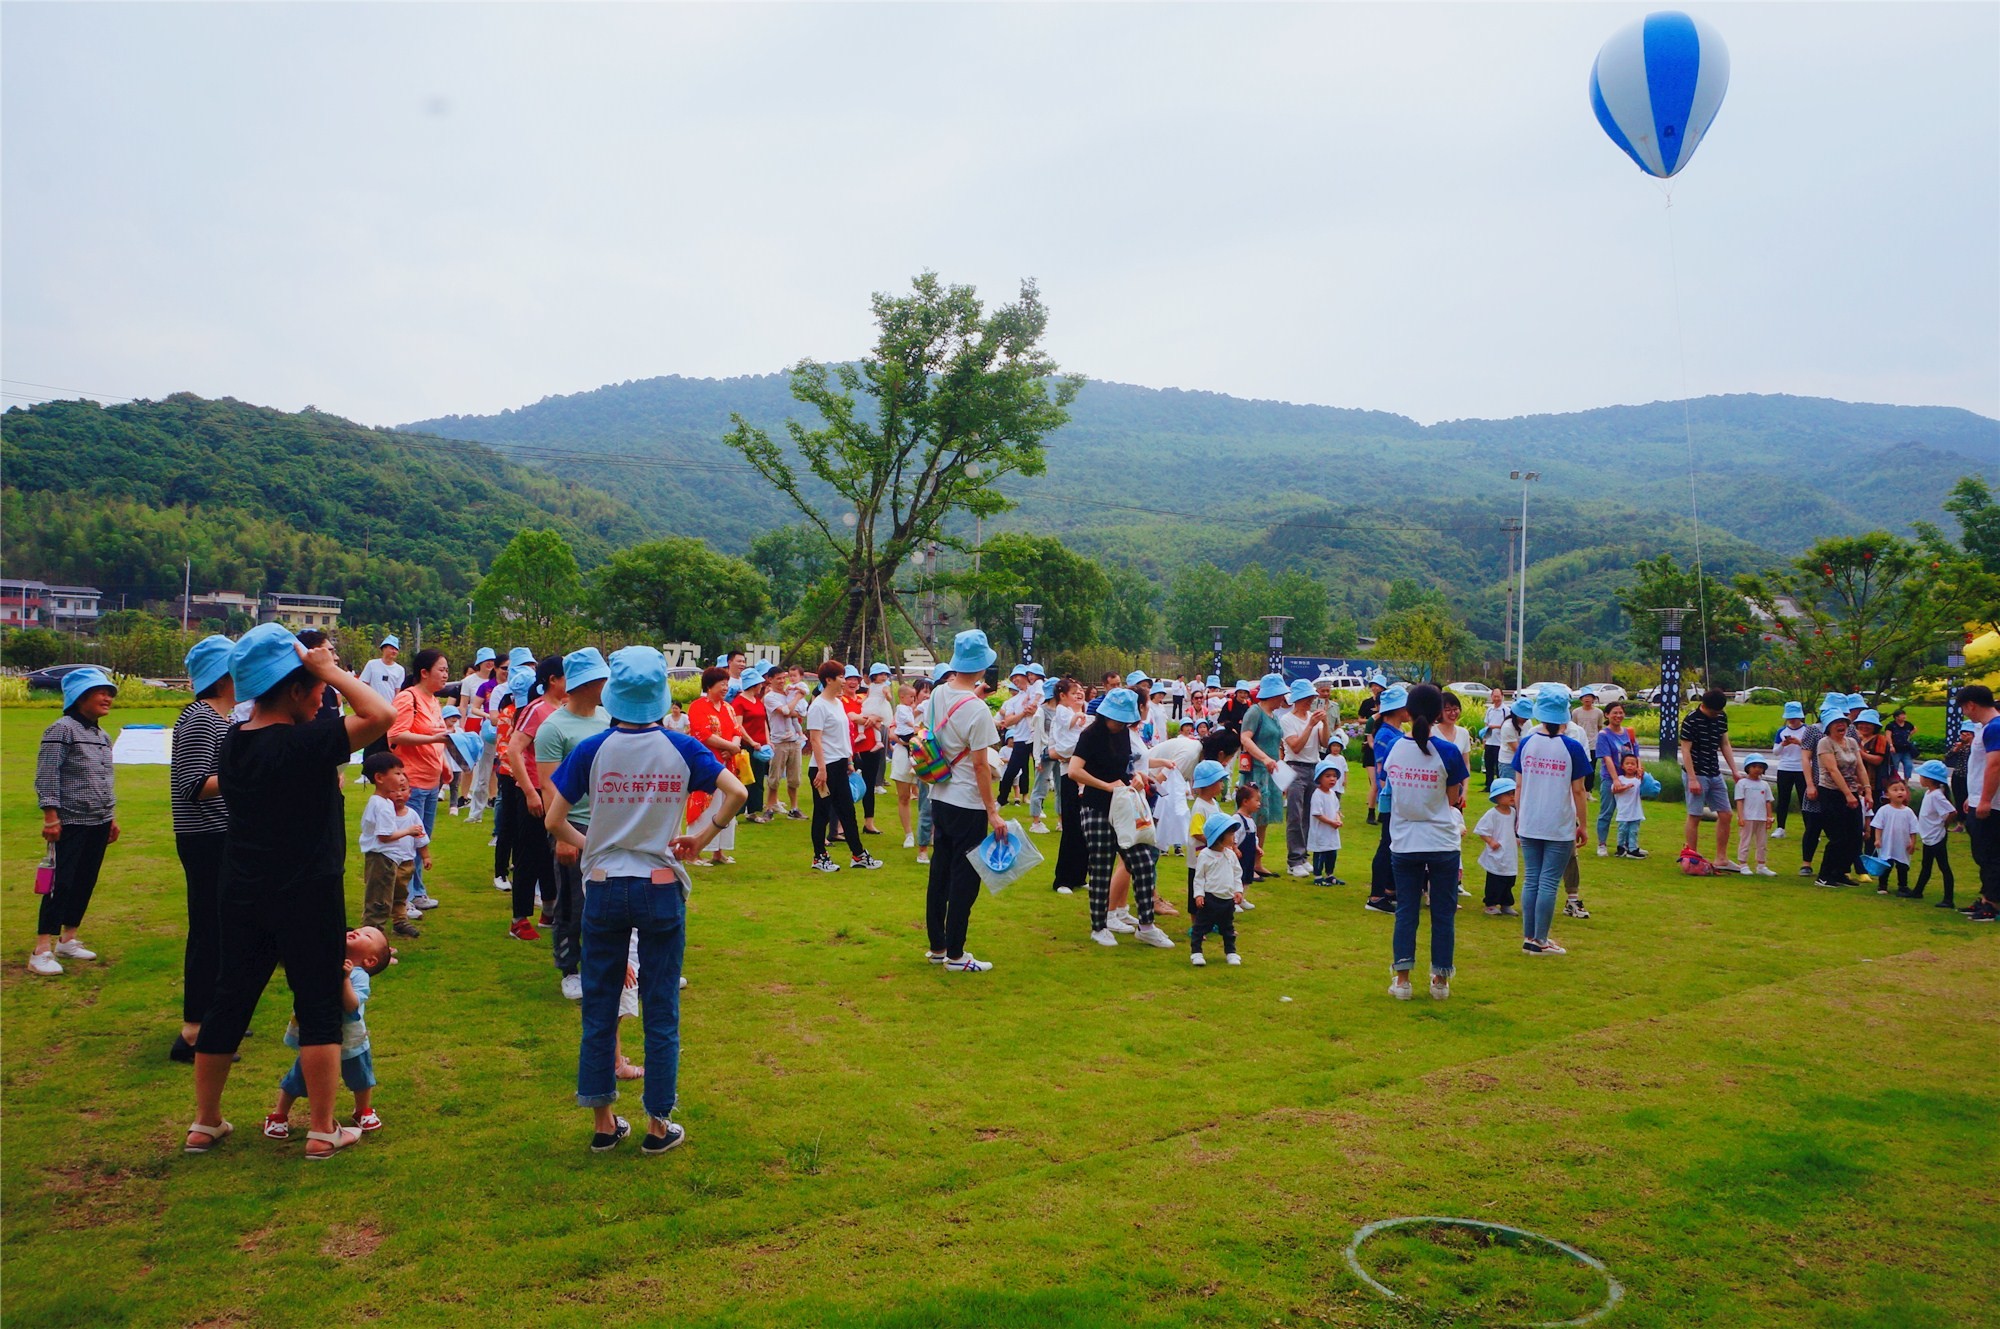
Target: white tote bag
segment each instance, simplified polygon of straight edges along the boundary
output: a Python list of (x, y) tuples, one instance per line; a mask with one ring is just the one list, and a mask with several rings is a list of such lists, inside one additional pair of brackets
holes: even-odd
[(1129, 786), (1121, 786), (1112, 796), (1109, 817), (1121, 848), (1156, 844), (1156, 834), (1150, 810), (1144, 798)]

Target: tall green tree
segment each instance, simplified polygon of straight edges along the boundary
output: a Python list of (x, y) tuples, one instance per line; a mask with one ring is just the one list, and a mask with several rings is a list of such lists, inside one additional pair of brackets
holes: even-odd
[[(877, 336), (872, 353), (853, 364), (826, 365), (804, 360), (791, 372), (791, 395), (818, 413), (819, 426), (787, 421), (790, 450), (738, 415), (726, 441), (799, 510), (846, 573), (847, 596), (834, 648), (842, 655), (861, 656), (868, 644), (887, 641), (896, 572), (919, 544), (933, 540), (963, 551), (964, 537), (946, 522), (954, 513), (991, 517), (1011, 506), (996, 485), (1009, 474), (1039, 475), (1045, 468), (1043, 438), (1064, 424), (1082, 379), (1063, 375), (1041, 345), (1049, 319), (1034, 282), (1024, 282), (1017, 300), (988, 313), (972, 286), (946, 285), (928, 271), (914, 280), (910, 295), (876, 294), (872, 300)], [(833, 496), (833, 501), (808, 490), (798, 464)]]
[(1477, 639), (1454, 618), (1449, 610), (1433, 603), (1426, 602), (1384, 613), (1376, 621), (1376, 654), (1384, 659), (1418, 663), (1428, 668), (1432, 679), (1442, 681), (1452, 674), (1458, 664), (1471, 660), (1477, 651)]
[(817, 533), (805, 526), (792, 524), (767, 531), (755, 538), (749, 546), (747, 562), (765, 577), (773, 610), (780, 619), (792, 613), (812, 589), (835, 568), (833, 550)]
[(1659, 661), (1660, 618), (1651, 610), (1677, 607), (1689, 610), (1682, 627), (1684, 667), (1691, 670), (1706, 659), (1711, 676), (1707, 681), (1717, 685), (1727, 683), (1741, 664), (1755, 657), (1762, 648), (1762, 627), (1744, 593), (1704, 572), (1700, 579), (1669, 552), (1633, 565), (1634, 581), (1614, 593), (1618, 604), (1628, 617), (1630, 648), (1639, 660)]
[(1230, 653), (1246, 645), (1238, 620), (1235, 579), (1214, 564), (1205, 562), (1184, 565), (1173, 577), (1166, 602), (1166, 630), (1175, 649), (1192, 659), (1208, 660), (1212, 646), (1212, 626), (1223, 626), (1223, 650)]
[(738, 648), (751, 636), (769, 604), (766, 577), (746, 561), (719, 554), (698, 538), (671, 537), (622, 550), (594, 572), (592, 581), (597, 607), (608, 627), (635, 633), (655, 633), (664, 641), (692, 641), (715, 650)]
[(2000, 503), (1996, 503), (1991, 488), (1982, 476), (1961, 476), (1942, 506), (1958, 520), (1961, 530), (1960, 545), (1964, 552), (1978, 560), (1986, 572), (2000, 575)]
[(1100, 611), (1097, 633), (1100, 640), (1123, 651), (1132, 652), (1150, 650), (1158, 644), (1161, 626), (1158, 589), (1154, 579), (1134, 567), (1116, 563), (1102, 565), (1110, 584), (1110, 592)]
[(473, 594), (474, 620), (480, 636), (505, 638), (528, 645), (539, 653), (556, 650), (568, 644), (585, 598), (585, 589), (574, 554), (562, 536), (554, 530), (521, 531), (503, 548)]
[(1790, 565), (1737, 581), (1744, 594), (1771, 618), (1773, 631), (1797, 653), (1799, 673), (1815, 689), (1856, 686), (1886, 693), (1940, 659), (1948, 643), (1962, 640), (1965, 623), (1990, 613), (2000, 594), (2000, 578), (1985, 571), (1978, 559), (1946, 543), (1933, 532), (1919, 544), (1887, 532), (1820, 540)]
[(1079, 650), (1095, 643), (1098, 618), (1113, 587), (1103, 568), (1092, 559), (1074, 552), (1054, 537), (1009, 531), (989, 538), (983, 546), (981, 571), (959, 579), (966, 596), (967, 614), (971, 623), (983, 625), (998, 648), (1004, 642), (1003, 659), (1018, 658), (1021, 637), (1014, 605), (1027, 602), (1041, 605), (1036, 632), (1038, 653)]

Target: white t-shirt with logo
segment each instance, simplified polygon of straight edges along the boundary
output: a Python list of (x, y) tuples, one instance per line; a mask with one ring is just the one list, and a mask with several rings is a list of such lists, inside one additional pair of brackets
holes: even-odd
[(359, 674), (360, 681), (372, 688), (386, 701), (392, 701), (396, 693), (401, 689), (405, 676), (404, 667), (399, 663), (386, 662), (378, 657), (366, 663)]
[(991, 750), (1000, 743), (999, 731), (989, 707), (976, 694), (947, 684), (935, 689), (925, 707), (925, 720), (947, 760), (952, 762), (950, 779), (933, 787), (933, 798), (960, 808), (983, 809), (978, 787), (977, 768), (990, 760)]
[(1391, 853), (1458, 852), (1459, 826), (1446, 792), (1451, 785), (1464, 785), (1470, 772), (1459, 749), (1441, 739), (1431, 738), (1429, 754), (1407, 735), (1391, 746), (1383, 762), (1383, 777), (1392, 794), (1394, 814), (1390, 824)]
[(1511, 765), (1517, 779), (1517, 835), (1523, 839), (1573, 841), (1577, 828), (1577, 815), (1571, 782), (1582, 778), (1590, 769), (1590, 759), (1581, 744), (1569, 736), (1552, 736), (1538, 726), (1517, 743)]
[[(1493, 875), (1504, 877), (1518, 877), (1518, 850), (1514, 814), (1491, 806), (1483, 815), (1475, 827), (1475, 834), (1481, 837), (1481, 851), (1478, 857), (1480, 868)], [(1498, 842), (1500, 847), (1496, 849), (1485, 843), (1489, 838)]]
[(842, 704), (828, 693), (822, 692), (807, 708), (805, 726), (808, 733), (817, 732), (821, 734), (821, 760), (828, 766), (837, 761), (851, 759), (852, 753), (849, 716)]
[(1735, 791), (1740, 805), (1742, 820), (1750, 822), (1763, 822), (1771, 820), (1773, 797), (1771, 786), (1766, 781), (1744, 778), (1737, 782)]

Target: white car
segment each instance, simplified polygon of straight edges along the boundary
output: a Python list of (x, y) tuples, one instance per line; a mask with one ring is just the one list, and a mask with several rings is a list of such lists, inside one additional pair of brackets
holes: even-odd
[(1757, 686), (1735, 692), (1732, 699), (1734, 704), (1773, 704), (1782, 705), (1788, 698), (1787, 694), (1776, 688), (1764, 686)]
[(1607, 706), (1616, 702), (1624, 702), (1628, 700), (1628, 695), (1625, 689), (1614, 683), (1593, 683), (1580, 688), (1578, 693), (1589, 693), (1596, 696), (1601, 706)]
[(1535, 698), (1545, 688), (1556, 688), (1566, 693), (1570, 691), (1566, 685), (1558, 682), (1550, 681), (1538, 681), (1526, 684), (1517, 695), (1531, 699)]
[(1469, 681), (1449, 683), (1445, 688), (1462, 699), (1475, 698), (1483, 700), (1491, 696), (1492, 689), (1487, 684)]

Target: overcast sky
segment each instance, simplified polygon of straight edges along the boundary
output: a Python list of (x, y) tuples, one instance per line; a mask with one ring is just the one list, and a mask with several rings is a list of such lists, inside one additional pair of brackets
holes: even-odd
[[(868, 296), (928, 267), (999, 300), (1033, 276), (1052, 310), (1051, 349), (1066, 368), (1118, 381), (1403, 412), (1429, 422), (1680, 396), (1664, 194), (1601, 134), (1586, 86), (1598, 45), (1647, 8), (1621, 5), (580, 6), (6, 4), (0, 90), (0, 347), (10, 404), (53, 387), (108, 395), (221, 394), (292, 409), (310, 403), (375, 424), (500, 409), (633, 377), (767, 373), (802, 357), (849, 358), (869, 345)], [(1729, 43), (1734, 76), (1718, 119), (1673, 190), (1689, 388), (1960, 406), (2000, 417), (2000, 4), (1700, 5)]]

